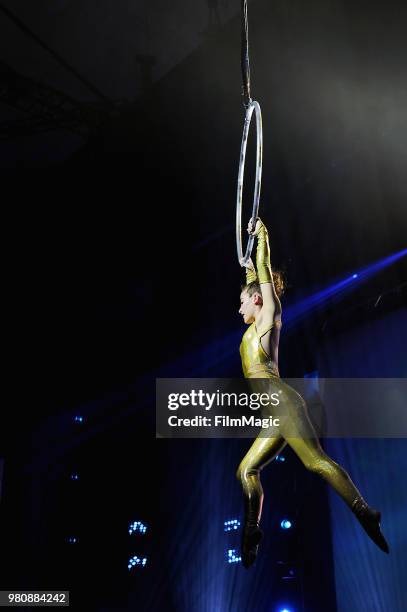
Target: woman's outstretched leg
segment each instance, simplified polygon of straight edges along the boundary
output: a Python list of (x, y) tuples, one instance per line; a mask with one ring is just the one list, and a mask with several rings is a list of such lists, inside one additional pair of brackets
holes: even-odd
[(284, 383), (279, 381), (278, 385), (280, 392), (280, 412), (286, 416), (281, 425), (281, 432), (289, 445), (301, 460), (305, 467), (325, 479), (342, 498), (356, 516), (363, 527), (376, 544), (385, 552), (389, 552), (388, 545), (380, 529), (380, 513), (369, 507), (346, 471), (328, 456), (322, 448), (308, 415), (306, 406), (304, 401), (296, 391)]
[(242, 486), (244, 497), (245, 511), (245, 515), (242, 540), (242, 564), (247, 568), (252, 565), (257, 555), (258, 545), (262, 536), (262, 532), (259, 527), (264, 496), (260, 478), (260, 472), (264, 466), (273, 460), (278, 453), (280, 453), (286, 444), (285, 440), (280, 436), (275, 437), (275, 429), (271, 430), (263, 429), (252, 445), (239, 466), (236, 475)]

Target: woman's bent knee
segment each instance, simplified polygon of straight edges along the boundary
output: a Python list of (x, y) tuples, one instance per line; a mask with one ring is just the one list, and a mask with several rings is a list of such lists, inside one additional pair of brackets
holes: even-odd
[(248, 466), (250, 465), (240, 464), (236, 472), (236, 477), (239, 481), (243, 481), (247, 479), (248, 476), (258, 476), (259, 474), (259, 469)]

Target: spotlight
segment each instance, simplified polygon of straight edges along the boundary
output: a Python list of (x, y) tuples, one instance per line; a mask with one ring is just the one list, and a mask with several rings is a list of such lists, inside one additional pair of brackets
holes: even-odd
[(236, 549), (230, 549), (226, 551), (226, 555), (227, 557), (228, 563), (237, 563), (241, 562), (241, 557), (236, 554)]
[(78, 480), (79, 480), (79, 474), (75, 473), (73, 473), (70, 475), (70, 479), (75, 481)]
[[(330, 285), (304, 298), (300, 301), (285, 308), (285, 327), (292, 326), (315, 309), (320, 307), (328, 301), (333, 300), (338, 300), (342, 298), (362, 282), (370, 278), (375, 274), (396, 262), (407, 255), (407, 248), (373, 263), (362, 268), (341, 280), (336, 280)], [(353, 282), (358, 279), (358, 283)]]
[(287, 519), (283, 519), (280, 524), (282, 529), (287, 530), (291, 528), (292, 526), (292, 522)]
[(295, 579), (296, 575), (295, 571), (293, 568), (289, 568), (286, 574), (287, 575), (282, 576), (282, 579), (285, 580), (291, 580)]
[(78, 542), (78, 538), (77, 538), (73, 536), (67, 538), (67, 542), (70, 544), (76, 544)]
[(129, 535), (131, 535), (138, 532), (141, 534), (145, 534), (147, 529), (147, 526), (140, 521), (135, 521), (130, 524), (129, 529)]
[(280, 580), (285, 582), (295, 580), (297, 577), (296, 567), (285, 561), (278, 561), (276, 565), (276, 574)]
[(233, 519), (225, 521), (224, 522), (224, 531), (227, 532), (234, 530), (236, 530), (239, 528), (241, 524), (239, 520), (237, 519)]
[(282, 609), (281, 609), (277, 612), (292, 612), (292, 610), (288, 608), (284, 608)]
[(82, 423), (84, 419), (83, 420), (83, 416), (77, 415), (74, 418), (74, 422), (78, 423)]
[(129, 571), (138, 566), (139, 567), (145, 567), (147, 562), (147, 558), (139, 558), (138, 556), (134, 556), (129, 560), (128, 565), (128, 569)]

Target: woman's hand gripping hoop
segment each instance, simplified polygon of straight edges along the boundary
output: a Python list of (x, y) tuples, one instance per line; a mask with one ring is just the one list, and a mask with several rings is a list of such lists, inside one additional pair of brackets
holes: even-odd
[(243, 186), (245, 162), (248, 137), (252, 116), (254, 110), (256, 117), (256, 174), (252, 213), (251, 218), (255, 220), (258, 216), (261, 186), (263, 141), (262, 124), (261, 110), (258, 102), (250, 100), (246, 110), (241, 147), (237, 190), (236, 213), (236, 237), (237, 253), (239, 262), (242, 267), (246, 265), (250, 258), (254, 243), (254, 235), (250, 235), (248, 241), (245, 254), (243, 256), (242, 235), (242, 228), (241, 224), (242, 216), (242, 208)]

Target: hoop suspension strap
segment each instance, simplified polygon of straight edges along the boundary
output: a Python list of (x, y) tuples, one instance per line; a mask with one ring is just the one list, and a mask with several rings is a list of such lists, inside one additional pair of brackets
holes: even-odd
[(250, 82), (250, 70), (249, 53), (248, 30), (248, 23), (247, 0), (242, 0), (241, 4), (242, 10), (241, 46), (241, 60), (242, 80), (243, 84), (242, 87), (243, 103), (246, 109), (247, 109), (251, 101)]

